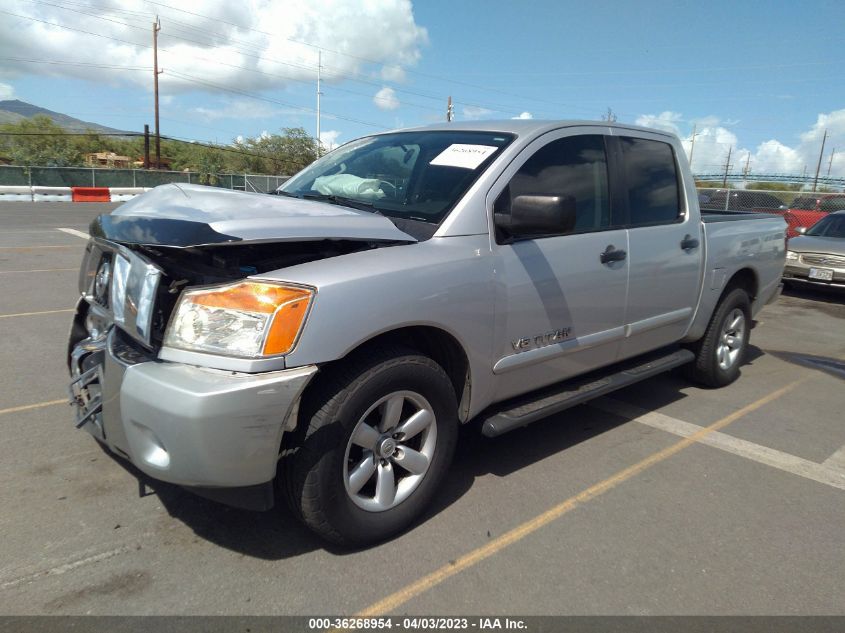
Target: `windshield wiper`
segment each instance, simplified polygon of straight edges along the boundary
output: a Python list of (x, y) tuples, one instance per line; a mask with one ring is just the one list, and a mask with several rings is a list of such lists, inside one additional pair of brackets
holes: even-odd
[(380, 211), (375, 207), (374, 203), (332, 194), (303, 194), (302, 198), (311, 200), (322, 201), (349, 207), (354, 209), (367, 211), (381, 215)]

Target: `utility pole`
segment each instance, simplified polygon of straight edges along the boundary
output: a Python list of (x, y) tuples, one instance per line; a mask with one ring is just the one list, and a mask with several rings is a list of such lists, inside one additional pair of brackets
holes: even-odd
[(160, 145), (159, 107), (159, 84), (158, 77), (161, 72), (158, 68), (157, 51), (157, 47), (158, 33), (161, 29), (159, 17), (156, 15), (156, 20), (153, 24), (153, 40), (154, 62), (154, 99), (155, 119), (154, 123), (155, 127), (155, 168), (160, 169), (161, 162)]
[(822, 167), (822, 156), (824, 156), (824, 143), (827, 139), (827, 130), (825, 130), (822, 139), (822, 147), (819, 153), (819, 161), (816, 165), (816, 177), (813, 181), (813, 191), (815, 191), (818, 186), (819, 182), (819, 171)]
[(690, 151), (689, 160), (690, 169), (692, 170), (692, 165), (694, 150), (696, 131), (697, 126), (695, 123), (694, 125), (691, 138), (691, 147)]
[(452, 99), (451, 94), (448, 98), (446, 118), (447, 122), (452, 122), (454, 113), (453, 108)]
[(317, 152), (318, 158), (321, 154), (322, 145), (321, 140), (321, 98), (322, 94), (321, 89), (321, 49), (318, 49), (317, 81), (317, 111), (316, 118)]
[(750, 151), (748, 151), (747, 156), (746, 163), (743, 172), (745, 181), (747, 179), (749, 171), (750, 159)]
[(723, 182), (723, 187), (726, 187), (727, 177), (730, 166), (730, 161), (732, 150), (732, 144), (729, 148), (727, 159), (725, 164), (725, 168)]
[(149, 128), (149, 124), (144, 124), (144, 145), (143, 168), (146, 170), (150, 168), (150, 147)]
[(827, 176), (831, 176), (830, 175), (833, 159), (837, 148), (833, 148), (831, 152), (829, 163), (827, 171)]

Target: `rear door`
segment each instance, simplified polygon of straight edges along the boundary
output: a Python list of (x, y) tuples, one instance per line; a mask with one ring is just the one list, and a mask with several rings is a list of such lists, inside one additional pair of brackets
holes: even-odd
[(625, 336), (621, 346), (620, 358), (627, 358), (681, 340), (690, 324), (699, 295), (703, 252), (702, 222), (687, 207), (675, 148), (663, 136), (638, 133), (637, 137), (624, 135), (623, 129), (612, 141), (621, 160), (620, 177), (627, 210), (629, 257), (629, 276), (627, 309), (625, 319)]
[[(510, 203), (517, 195), (545, 195), (570, 196), (575, 199), (576, 211), (575, 227), (557, 234), (508, 243), (497, 235), (493, 244), (496, 283), (498, 288), (493, 363), (498, 400), (544, 386), (612, 362), (616, 359), (623, 330), (628, 272), (626, 231), (614, 213), (609, 182), (606, 146), (607, 128), (585, 126), (565, 129), (545, 135), (528, 146), (504, 172), (488, 194), (488, 207), (499, 213), (508, 213)], [(602, 262), (602, 253), (608, 250), (622, 252), (612, 261)]]

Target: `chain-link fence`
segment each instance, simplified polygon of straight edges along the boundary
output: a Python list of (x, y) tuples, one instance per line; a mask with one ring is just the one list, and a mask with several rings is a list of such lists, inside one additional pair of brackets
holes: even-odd
[(789, 190), (747, 190), (699, 187), (697, 191), (701, 209), (706, 212), (729, 211), (771, 213), (783, 216), (788, 226), (788, 236), (796, 236), (798, 227), (810, 227), (831, 212), (845, 209), (845, 192), (813, 192)]
[(209, 185), (229, 189), (266, 193), (274, 190), (287, 180), (288, 176), (245, 174), (203, 174), (192, 172), (122, 169), (87, 168), (0, 166), (0, 186), (46, 186), (69, 187), (151, 187), (171, 183), (189, 183)]

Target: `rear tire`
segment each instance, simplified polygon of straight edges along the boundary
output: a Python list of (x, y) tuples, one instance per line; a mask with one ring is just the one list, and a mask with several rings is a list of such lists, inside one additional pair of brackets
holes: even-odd
[(385, 347), (354, 356), (326, 369), (304, 397), (295, 439), (287, 448), (281, 470), (282, 483), (290, 508), (308, 527), (327, 540), (344, 545), (363, 545), (380, 541), (406, 528), (420, 515), (441, 483), (453, 457), (458, 429), (456, 397), (450, 379), (437, 363), (413, 350), (400, 347)]
[(751, 303), (747, 292), (741, 288), (733, 288), (724, 295), (713, 314), (703, 337), (690, 347), (696, 355), (695, 361), (684, 367), (684, 374), (693, 381), (708, 387), (723, 387), (735, 381), (739, 375), (741, 366), (745, 358), (751, 329)]

